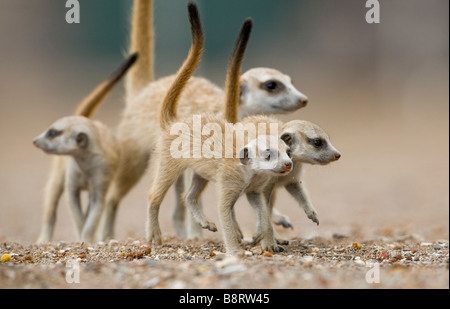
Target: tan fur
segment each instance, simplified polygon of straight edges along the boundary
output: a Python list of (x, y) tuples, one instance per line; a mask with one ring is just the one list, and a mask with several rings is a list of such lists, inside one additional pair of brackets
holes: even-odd
[[(272, 216), (275, 211), (278, 220), (283, 220), (283, 215), (278, 214), (274, 207), (276, 190), (283, 186), (294, 198), (304, 210), (308, 218), (318, 225), (319, 223), (318, 214), (311, 202), (309, 195), (303, 182), (301, 181), (304, 164), (321, 165), (326, 165), (340, 159), (341, 155), (337, 149), (332, 145), (329, 137), (325, 131), (317, 125), (307, 121), (295, 120), (282, 125), (280, 137), (291, 147), (291, 156), (294, 163), (294, 169), (289, 175), (277, 177), (272, 179), (265, 189), (266, 200), (271, 210)], [(319, 147), (314, 146), (313, 141), (316, 139), (323, 141), (323, 146)], [(257, 234), (254, 239), (261, 237), (261, 233)], [(285, 242), (278, 238), (278, 243)]]
[(153, 0), (134, 0), (134, 3), (132, 11), (131, 29), (129, 53), (131, 54), (137, 52), (140, 54), (140, 60), (130, 71), (125, 80), (128, 99), (136, 97), (146, 85), (154, 80), (154, 40), (153, 17)]
[(179, 70), (169, 90), (165, 96), (159, 112), (160, 118), (160, 125), (163, 130), (168, 127), (169, 123), (177, 118), (177, 111), (178, 107), (177, 104), (181, 95), (181, 91), (186, 85), (196, 68), (200, 63), (203, 52), (203, 35), (197, 9), (194, 5), (189, 5), (189, 14), (192, 36), (192, 44), (187, 58)]
[[(96, 89), (80, 103), (75, 112), (75, 116), (63, 118), (58, 121), (58, 130), (65, 130), (65, 133), (70, 132), (72, 126), (76, 124), (84, 126), (89, 134), (95, 137), (96, 141), (90, 141), (98, 146), (99, 151), (98, 155), (105, 157), (96, 159), (104, 162), (105, 168), (102, 174), (109, 173), (103, 177), (112, 178), (109, 170), (114, 170), (118, 160), (118, 147), (115, 138), (109, 130), (102, 124), (98, 122), (93, 122), (85, 118), (91, 117), (100, 104), (106, 97), (117, 83), (134, 63), (137, 58), (137, 54), (132, 54), (110, 78), (96, 87)], [(53, 160), (49, 177), (44, 193), (44, 211), (41, 232), (37, 240), (38, 243), (43, 243), (51, 241), (56, 221), (56, 212), (59, 200), (64, 190), (64, 181), (70, 181), (68, 174), (73, 172), (69, 166), (73, 165), (73, 161), (65, 156), (56, 156)], [(78, 232), (78, 237), (82, 238), (82, 231), (84, 223), (84, 218), (78, 206), (73, 206), (72, 211), (75, 219)], [(43, 140), (46, 138), (45, 133), (35, 140), (34, 143), (41, 148), (45, 148)], [(85, 235), (93, 233), (89, 230)], [(60, 154), (55, 148), (54, 153)], [(74, 205), (73, 199), (69, 204)], [(63, 143), (63, 141), (57, 141), (56, 143)], [(75, 154), (75, 156), (80, 156), (80, 154)], [(92, 239), (92, 235), (88, 236)], [(107, 192), (105, 191), (102, 196)]]
[[(154, 70), (151, 66), (153, 62), (153, 18), (151, 8), (151, 0), (134, 0), (132, 20), (131, 39), (132, 43), (130, 49), (140, 53), (140, 60), (135, 69), (131, 74), (126, 83), (127, 103), (118, 128), (118, 136), (122, 149), (122, 159), (107, 199), (107, 215), (109, 224), (105, 225), (103, 234), (105, 239), (114, 237), (114, 221), (120, 201), (134, 186), (140, 180), (152, 158), (160, 132), (159, 112), (166, 93), (175, 80), (175, 75), (162, 78), (150, 83), (152, 79), (142, 74), (134, 73), (140, 71), (144, 73)], [(282, 114), (296, 111), (306, 105), (307, 98), (293, 86), (290, 77), (274, 69), (256, 68), (245, 72), (240, 79), (242, 88), (238, 115), (241, 119), (245, 116), (256, 114)], [(205, 78), (197, 77), (192, 77), (188, 82), (178, 102), (177, 116), (181, 118), (195, 114), (206, 113), (221, 115), (223, 111), (225, 95), (223, 90)], [(179, 177), (175, 188), (177, 201), (174, 213), (174, 222), (177, 233), (179, 237), (194, 236), (201, 236), (201, 230), (195, 229), (186, 233), (184, 218), (185, 207), (182, 195), (184, 191), (183, 177)], [(262, 89), (261, 85), (271, 80), (275, 80), (284, 85), (285, 91), (275, 94)], [(229, 95), (234, 99), (239, 92)], [(147, 56), (150, 61), (141, 60)]]
[[(245, 192), (258, 212), (260, 230), (264, 235), (262, 243), (265, 249), (278, 250), (273, 237), (273, 232), (271, 224), (262, 220), (271, 217), (266, 213), (268, 209), (259, 190), (271, 175), (275, 175), (282, 160), (277, 161), (276, 169), (264, 171), (252, 168), (251, 160), (261, 160), (260, 152), (266, 151), (268, 145), (266, 136), (261, 136), (255, 141), (250, 141), (251, 149), (256, 155), (256, 159), (240, 160), (234, 157), (226, 159), (224, 146), (219, 158), (194, 158), (191, 149), (195, 149), (195, 125), (195, 118), (187, 119), (175, 119), (169, 115), (177, 115), (173, 109), (178, 105), (174, 101), (164, 100), (164, 109), (170, 112), (161, 114), (161, 124), (168, 124), (177, 120), (176, 126), (183, 124), (189, 129), (184, 131), (177, 137), (173, 135), (170, 127), (163, 127), (156, 153), (158, 154), (156, 175), (148, 197), (149, 202), (147, 228), (147, 236), (149, 241), (162, 242), (161, 233), (158, 218), (160, 205), (169, 188), (186, 169), (191, 169), (205, 180), (217, 182), (219, 201), (219, 215), (227, 252), (234, 254), (242, 251), (239, 245), (239, 241), (232, 214), (233, 207), (238, 198)], [(201, 135), (201, 146), (208, 140), (213, 139), (213, 145), (227, 145), (227, 139), (224, 133), (231, 124), (227, 124), (223, 118), (215, 115), (201, 114), (201, 128), (208, 124), (214, 124), (219, 127), (220, 137)], [(238, 53), (233, 54), (234, 57), (241, 57), (245, 50), (251, 28), (251, 21), (246, 21), (237, 44)], [(171, 150), (176, 139), (185, 140), (190, 146), (181, 158), (175, 158)], [(178, 94), (183, 90), (184, 83), (174, 83), (168, 93), (166, 98), (179, 98)], [(188, 77), (193, 73), (192, 68), (183, 67), (177, 75)], [(289, 158), (287, 164), (283, 160), (281, 173), (289, 172), (292, 166)], [(277, 143), (282, 154), (288, 147), (276, 137)], [(239, 66), (228, 70), (227, 79), (234, 75)], [(236, 145), (233, 141), (233, 154), (237, 153)], [(239, 83), (229, 87), (239, 88)], [(259, 116), (266, 121), (270, 121), (267, 117)], [(286, 152), (282, 159), (287, 159)], [(262, 143), (263, 149), (258, 148)], [(250, 147), (243, 150), (250, 151)], [(232, 60), (230, 64), (236, 63)], [(195, 65), (195, 61), (190, 63)]]
[[(240, 100), (240, 93), (241, 89), (240, 84), (240, 69), (242, 65), (244, 53), (245, 52), (241, 49), (245, 49), (248, 43), (249, 35), (246, 36), (240, 35), (238, 40), (244, 40), (246, 41), (236, 43), (236, 47), (231, 58), (228, 68), (226, 81), (225, 88), (225, 98), (224, 113), (223, 115), (224, 119), (231, 123), (235, 123), (239, 121), (238, 108), (238, 103)], [(247, 20), (244, 26), (243, 32), (246, 26), (251, 28), (251, 21)]]
[[(276, 190), (281, 187), (285, 187), (288, 192), (295, 198), (310, 219), (319, 224), (318, 215), (310, 200), (306, 189), (301, 180), (303, 164), (325, 165), (338, 160), (341, 156), (331, 143), (329, 137), (324, 130), (315, 124), (307, 121), (297, 120), (283, 124), (278, 122), (278, 128), (280, 133), (280, 137), (290, 146), (291, 155), (294, 167), (288, 175), (270, 178), (264, 185), (263, 193), (267, 204), (270, 210), (267, 215), (276, 214), (276, 220), (285, 220), (283, 215), (278, 212), (274, 207), (276, 196)], [(215, 224), (204, 219), (204, 215), (197, 203), (207, 183), (202, 177), (195, 175), (186, 196), (187, 203), (194, 217), (200, 225), (204, 228), (214, 231)], [(241, 123), (245, 124), (250, 123), (263, 123), (266, 121), (259, 116), (252, 116), (244, 119)], [(258, 226), (257, 231), (253, 237), (256, 244), (266, 237), (265, 232)], [(313, 143), (317, 138), (324, 142), (322, 147), (315, 147)], [(286, 244), (288, 243), (275, 234), (276, 239), (278, 244)], [(266, 128), (275, 123), (268, 119)], [(258, 218), (257, 222), (263, 222), (267, 219)], [(235, 220), (236, 230), (240, 231)], [(286, 224), (286, 222), (279, 222), (279, 224)]]

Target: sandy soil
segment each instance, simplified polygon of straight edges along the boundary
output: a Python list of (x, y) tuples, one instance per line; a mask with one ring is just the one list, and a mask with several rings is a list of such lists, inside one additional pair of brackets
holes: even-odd
[(305, 239), (292, 239), (284, 252), (279, 254), (263, 253), (259, 247), (254, 247), (248, 242), (244, 242), (245, 256), (235, 257), (223, 254), (222, 242), (217, 240), (183, 241), (173, 238), (165, 239), (165, 245), (149, 247), (144, 240), (112, 241), (91, 246), (78, 243), (59, 243), (43, 246), (25, 246), (15, 243), (3, 243), (0, 248), (4, 252), (10, 252), (12, 262), (0, 264), (0, 277), (3, 287), (12, 288), (152, 288), (175, 289), (246, 289), (250, 287), (256, 289), (345, 288), (448, 288), (449, 272), (448, 241), (443, 240), (431, 243), (422, 243), (412, 235), (392, 236), (385, 236), (377, 240), (359, 242), (351, 242), (351, 238), (336, 234), (333, 240), (326, 240), (321, 238)]
[[(236, 206), (238, 220), (246, 238), (244, 245), (248, 255), (238, 259), (224, 256), (221, 233), (204, 232), (205, 240), (176, 240), (171, 218), (174, 192), (169, 192), (162, 206), (160, 218), (165, 242), (163, 246), (150, 246), (144, 242), (146, 192), (152, 180), (151, 170), (123, 201), (118, 214), (116, 242), (101, 244), (80, 244), (75, 242), (72, 221), (65, 201), (61, 200), (53, 243), (42, 246), (32, 245), (39, 233), (42, 213), (42, 192), (50, 165), (50, 158), (33, 147), (31, 140), (57, 118), (70, 113), (73, 109), (70, 104), (60, 105), (60, 101), (77, 102), (82, 91), (42, 93), (37, 84), (32, 95), (47, 99), (33, 105), (29, 94), (4, 89), (0, 118), (0, 137), (2, 144), (0, 155), (0, 255), (9, 254), (12, 262), (0, 263), (0, 278), (3, 288), (271, 288), (449, 288), (448, 253), (449, 225), (448, 104), (426, 109), (416, 105), (392, 105), (381, 107), (378, 100), (368, 98), (364, 88), (337, 99), (330, 95), (341, 91), (345, 85), (333, 83), (339, 78), (332, 76), (322, 82), (330, 86), (329, 93), (324, 94), (322, 88), (311, 82), (308, 89), (318, 103), (290, 117), (312, 120), (330, 133), (333, 143), (343, 155), (340, 161), (325, 167), (310, 166), (307, 170), (304, 179), (320, 219), (320, 226), (315, 226), (285, 191), (279, 193), (277, 208), (289, 217), (294, 226), (294, 230), (276, 229), (283, 237), (291, 240), (284, 252), (268, 257), (248, 242), (255, 228), (255, 217), (245, 198), (239, 200)], [(98, 111), (98, 118), (112, 126), (117, 123), (122, 106), (121, 93), (115, 92), (110, 101)], [(213, 184), (204, 194), (205, 213), (218, 224), (215, 192)], [(76, 259), (80, 265), (80, 284), (66, 283), (67, 260)], [(380, 284), (367, 284), (366, 275), (378, 261), (380, 268)], [(444, 91), (434, 101), (448, 100), (448, 94)], [(395, 93), (389, 93), (389, 102), (396, 102)], [(88, 80), (85, 85), (88, 90), (95, 81)], [(355, 241), (361, 245), (361, 250), (352, 246)], [(38, 76), (29, 76), (30, 80), (39, 80)]]

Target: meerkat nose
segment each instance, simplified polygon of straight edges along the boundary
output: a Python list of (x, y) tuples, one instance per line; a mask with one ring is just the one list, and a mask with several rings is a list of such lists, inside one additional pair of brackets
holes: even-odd
[(336, 161), (340, 159), (341, 158), (341, 154), (340, 153), (336, 153), (338, 154), (335, 154), (335, 159)]
[(292, 168), (292, 163), (285, 163), (285, 169), (287, 170), (291, 170)]
[(309, 102), (307, 97), (304, 97), (300, 99), (299, 102), (301, 107), (303, 107), (307, 106), (308, 102)]

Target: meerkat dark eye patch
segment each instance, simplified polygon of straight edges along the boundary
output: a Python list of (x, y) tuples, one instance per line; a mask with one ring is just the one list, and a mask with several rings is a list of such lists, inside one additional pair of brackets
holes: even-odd
[(318, 138), (316, 139), (309, 139), (308, 142), (312, 145), (317, 148), (322, 148), (326, 146), (327, 144), (325, 140)]
[(264, 152), (263, 155), (264, 159), (268, 161), (270, 161), (272, 157), (272, 152), (271, 154), (270, 150), (268, 150)]
[(248, 147), (244, 147), (240, 152), (239, 157), (240, 161), (243, 165), (247, 165), (250, 162), (249, 151)]
[(286, 152), (289, 158), (292, 158), (292, 154), (290, 149), (288, 150), (286, 151), (288, 152)]
[(284, 90), (285, 88), (284, 84), (278, 81), (274, 80), (270, 80), (270, 81), (265, 82), (260, 85), (261, 89), (262, 89), (270, 93), (276, 94)]
[(46, 134), (46, 138), (52, 139), (62, 134), (62, 131), (57, 130), (53, 129), (49, 129), (51, 130), (48, 130)]
[(289, 133), (284, 133), (283, 135), (282, 133), (281, 140), (283, 140), (285, 142), (287, 146), (292, 146), (293, 142), (293, 136)]
[(76, 137), (76, 141), (77, 145), (81, 148), (86, 148), (88, 146), (89, 142), (89, 138), (87, 134), (83, 133), (78, 133)]

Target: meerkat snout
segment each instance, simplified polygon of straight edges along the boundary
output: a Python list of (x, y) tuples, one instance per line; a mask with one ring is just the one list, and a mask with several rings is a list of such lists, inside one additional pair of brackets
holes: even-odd
[(335, 161), (337, 161), (341, 158), (341, 154), (337, 152), (336, 154), (335, 152)]
[(293, 165), (290, 161), (289, 163), (285, 163), (285, 169), (286, 171), (290, 171), (292, 169)]
[(301, 97), (299, 100), (300, 108), (306, 107), (307, 106), (309, 101), (308, 98), (309, 97)]

